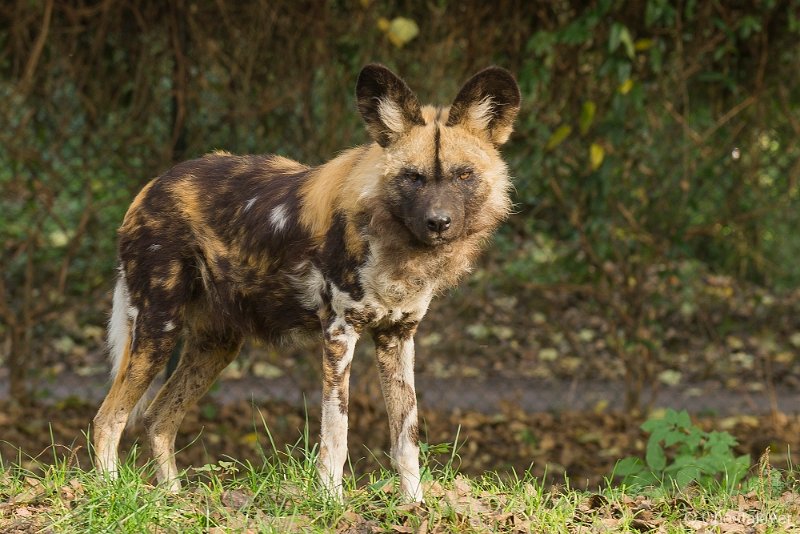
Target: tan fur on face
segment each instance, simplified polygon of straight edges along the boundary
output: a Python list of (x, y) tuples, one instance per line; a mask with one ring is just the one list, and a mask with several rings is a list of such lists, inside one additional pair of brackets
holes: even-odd
[(320, 241), (330, 226), (334, 212), (340, 210), (351, 215), (368, 210), (369, 204), (382, 197), (385, 192), (387, 181), (408, 167), (431, 170), (435, 155), (435, 136), (438, 129), (440, 136), (440, 158), (446, 173), (465, 164), (471, 165), (482, 180), (488, 204), (476, 220), (471, 221), (470, 227), (490, 231), (510, 212), (510, 202), (507, 196), (510, 185), (506, 167), (495, 146), (483, 137), (475, 135), (470, 128), (463, 126), (446, 127), (449, 109), (425, 105), (421, 110), (425, 126), (413, 126), (407, 133), (386, 149), (374, 145), (349, 150), (330, 162), (316, 169), (301, 191), (303, 209), (300, 214), (300, 222)]
[(441, 155), (445, 169), (448, 162), (470, 162), (488, 196), (481, 210), (473, 215), (475, 219), (471, 221), (471, 226), (478, 231), (493, 231), (498, 224), (507, 217), (511, 209), (511, 202), (508, 194), (511, 186), (507, 168), (496, 147), (482, 138), (473, 135), (461, 126), (442, 128), (441, 133)]
[(427, 105), (421, 108), (421, 114), (425, 123), (426, 124), (430, 124), (436, 121), (440, 122), (441, 124), (445, 124), (449, 115), (449, 108)]

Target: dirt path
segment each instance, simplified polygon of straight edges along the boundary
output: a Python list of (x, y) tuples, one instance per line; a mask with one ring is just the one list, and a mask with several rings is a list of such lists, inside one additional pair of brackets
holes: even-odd
[[(510, 404), (526, 412), (590, 411), (599, 410), (621, 411), (624, 407), (624, 384), (619, 382), (593, 382), (581, 380), (563, 381), (508, 377), (472, 378), (461, 377), (445, 378), (422, 375), (417, 377), (417, 389), (421, 409), (450, 412), (457, 410), (495, 413), (502, 410), (504, 405)], [(717, 382), (709, 381), (682, 385), (678, 387), (663, 387), (657, 392), (654, 406), (687, 409), (690, 413), (723, 416), (741, 414), (764, 414), (770, 411), (769, 396), (764, 392), (752, 392), (722, 388)], [(247, 377), (238, 379), (222, 379), (211, 391), (210, 396), (219, 404), (229, 404), (244, 400), (251, 400), (255, 402), (278, 401), (301, 407), (304, 403), (313, 405), (319, 402), (319, 391), (311, 388), (303, 391), (290, 376), (283, 376), (278, 378)], [(100, 402), (108, 389), (108, 379), (106, 374), (80, 375), (65, 371), (53, 379), (41, 379), (36, 382), (37, 396), (48, 402), (55, 402), (70, 397), (76, 397), (89, 402)], [(775, 391), (779, 409), (787, 413), (800, 413), (800, 390), (780, 385)], [(8, 380), (0, 375), (0, 400), (8, 398)], [(353, 389), (360, 389), (354, 379)]]

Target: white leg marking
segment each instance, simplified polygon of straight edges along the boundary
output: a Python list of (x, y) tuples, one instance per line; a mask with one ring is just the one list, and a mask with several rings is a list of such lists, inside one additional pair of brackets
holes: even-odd
[(322, 421), (321, 446), (327, 452), (321, 456), (318, 468), (321, 482), (330, 495), (338, 500), (342, 500), (343, 494), (343, 469), (347, 454), (347, 440), (348, 418), (347, 414), (342, 414), (340, 409), (341, 403), (338, 390), (334, 389), (330, 398), (323, 401), (322, 408)]
[(159, 435), (151, 438), (151, 448), (154, 454), (154, 458), (157, 463), (157, 478), (160, 484), (164, 484), (166, 488), (169, 492), (176, 493), (180, 491), (180, 484), (175, 460), (174, 447), (168, 438)]
[[(108, 433), (102, 443), (102, 448), (95, 451), (98, 464), (99, 471), (113, 480), (118, 478), (119, 464), (117, 448), (126, 424), (126, 418), (118, 417), (106, 428)], [(95, 429), (96, 433), (99, 430)]]
[[(356, 343), (359, 337), (357, 332), (341, 318), (337, 318), (331, 325), (326, 333), (326, 343), (344, 343), (345, 350), (333, 369), (324, 369), (322, 373), (330, 373), (334, 375), (335, 386), (329, 391), (323, 393), (321, 431), (321, 443), (318, 470), (321, 482), (331, 496), (337, 499), (342, 500), (342, 485), (343, 469), (347, 454), (348, 415), (346, 409), (349, 386), (349, 376), (348, 367), (352, 361)], [(326, 355), (322, 366), (330, 366)]]
[[(401, 491), (414, 502), (422, 501), (423, 496), (420, 482), (419, 453), (417, 430), (418, 418), (413, 366), (414, 360), (414, 345), (413, 338), (401, 341), (400, 354), (402, 380), (410, 389), (412, 395), (411, 399), (412, 405), (401, 425), (401, 429), (396, 438), (396, 442), (392, 446), (392, 456), (395, 461), (397, 471), (401, 479)], [(415, 429), (412, 436), (412, 427)]]
[(288, 222), (288, 218), (289, 214), (287, 209), (285, 205), (281, 204), (272, 209), (270, 216), (270, 222), (274, 227), (276, 232), (279, 232), (283, 230)]

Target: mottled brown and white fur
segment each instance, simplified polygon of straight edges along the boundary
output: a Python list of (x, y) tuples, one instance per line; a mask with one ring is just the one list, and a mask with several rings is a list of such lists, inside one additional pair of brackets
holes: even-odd
[(113, 476), (118, 472), (118, 442), (134, 408), (162, 369), (180, 338), (185, 341), (178, 366), (143, 412), (143, 418), (160, 481), (173, 490), (180, 488), (174, 454), (175, 435), (187, 409), (199, 399), (238, 352), (245, 337), (252, 336), (277, 344), (298, 334), (321, 332), (323, 340), (323, 394), (318, 469), (322, 485), (335, 496), (342, 497), (342, 474), (347, 448), (349, 373), (355, 345), (364, 331), (372, 334), (389, 420), (392, 460), (400, 475), (400, 488), (409, 500), (421, 501), (416, 397), (414, 386), (414, 333), (433, 296), (456, 283), (465, 273), (489, 236), (509, 213), (509, 176), (498, 149), (509, 137), (520, 102), (517, 84), (505, 70), (492, 66), (467, 81), (450, 107), (422, 107), (403, 81), (381, 65), (367, 65), (360, 74), (356, 87), (357, 103), (374, 143), (352, 149), (323, 165), (312, 168), (279, 156), (235, 156), (221, 151), (176, 166), (149, 183), (132, 202), (119, 231), (119, 271), (109, 332), (114, 382), (94, 421), (94, 444), (98, 468)]

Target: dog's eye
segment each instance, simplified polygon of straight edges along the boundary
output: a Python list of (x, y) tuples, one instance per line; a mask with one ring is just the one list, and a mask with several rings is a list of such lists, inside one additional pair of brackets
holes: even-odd
[(472, 178), (473, 176), (473, 172), (469, 170), (467, 170), (459, 173), (458, 178), (460, 180), (468, 180)]
[(423, 175), (419, 173), (415, 172), (408, 172), (405, 176), (407, 180), (414, 184), (420, 184), (424, 183), (425, 179)]

